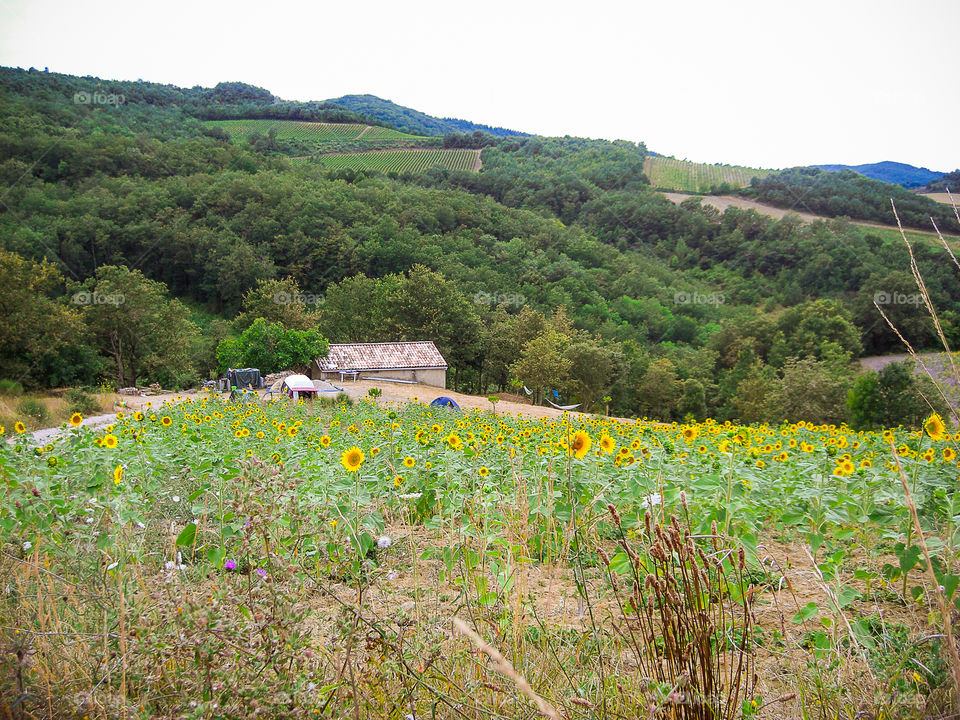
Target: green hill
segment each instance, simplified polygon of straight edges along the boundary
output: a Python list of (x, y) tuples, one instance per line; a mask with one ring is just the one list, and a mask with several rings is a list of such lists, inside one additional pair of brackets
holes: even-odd
[[(803, 411), (808, 419), (843, 418), (847, 393), (844, 358), (895, 351), (900, 342), (878, 318), (872, 299), (915, 295), (909, 257), (899, 237), (841, 221), (803, 223), (767, 218), (749, 210), (675, 205), (653, 190), (644, 169), (649, 156), (643, 144), (564, 137), (483, 137), (483, 170), (471, 172), (478, 147), (419, 148), (405, 153), (340, 154), (290, 162), (296, 143), (364, 143), (373, 122), (337, 108), (349, 118), (322, 125), (296, 116), (330, 111), (316, 104), (287, 103), (277, 111), (286, 117), (242, 117), (242, 112), (268, 113), (267, 91), (236, 83), (187, 90), (150, 83), (120, 83), (3, 68), (0, 72), (0, 177), (5, 188), (0, 213), (0, 275), (7, 293), (0, 311), (0, 378), (19, 378), (24, 385), (89, 384), (118, 377), (117, 364), (136, 365), (136, 377), (185, 386), (218, 370), (217, 343), (235, 337), (246, 317), (320, 328), (330, 339), (435, 339), (449, 363), (451, 383), (481, 393), (505, 390), (519, 363), (550, 356), (549, 381), (567, 399), (611, 396), (611, 412), (672, 419), (688, 414), (778, 421), (779, 405), (743, 407), (744, 387), (779, 387), (790, 374), (791, 358), (811, 358), (802, 375), (832, 383), (826, 406)], [(925, 241), (914, 248), (951, 343), (960, 344), (960, 282), (941, 248)], [(936, 340), (915, 304), (889, 305), (888, 314), (923, 349)], [(156, 319), (145, 346), (126, 343), (118, 359), (114, 333), (143, 324), (145, 317)], [(816, 171), (847, 183), (841, 190), (855, 198), (866, 178)], [(200, 329), (188, 319), (197, 306), (218, 317)], [(389, 129), (375, 129), (371, 142), (408, 142)], [(115, 307), (73, 299), (121, 296)], [(470, 137), (426, 138), (437, 145), (470, 141)], [(119, 323), (110, 324), (111, 313), (134, 312)], [(424, 172), (397, 172), (416, 160)], [(389, 325), (376, 308), (389, 308)]]
[(407, 132), (430, 135), (442, 135), (450, 133), (472, 133), (477, 131), (497, 137), (520, 136), (528, 136), (527, 133), (450, 118), (437, 118), (418, 111), (372, 95), (346, 95), (339, 98), (328, 100), (327, 103), (385, 122)]

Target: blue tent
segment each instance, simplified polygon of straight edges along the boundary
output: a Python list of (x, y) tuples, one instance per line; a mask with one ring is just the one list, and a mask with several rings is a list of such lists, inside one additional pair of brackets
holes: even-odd
[(452, 399), (448, 397), (442, 396), (437, 398), (430, 403), (430, 406), (445, 407), (458, 410), (460, 409), (457, 403)]

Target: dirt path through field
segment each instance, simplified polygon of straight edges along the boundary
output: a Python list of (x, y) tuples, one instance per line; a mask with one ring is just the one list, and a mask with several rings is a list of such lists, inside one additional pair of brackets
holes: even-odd
[(473, 172), (479, 172), (482, 168), (482, 158), (481, 160), (482, 153), (482, 149), (476, 151), (476, 159), (474, 165)]

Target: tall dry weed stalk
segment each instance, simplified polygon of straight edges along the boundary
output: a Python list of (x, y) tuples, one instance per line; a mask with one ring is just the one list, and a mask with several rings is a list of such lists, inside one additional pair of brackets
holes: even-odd
[(688, 520), (682, 526), (674, 515), (666, 525), (652, 523), (649, 511), (645, 515), (643, 529), (632, 542), (614, 505), (607, 508), (620, 535), (618, 544), (623, 552), (612, 558), (600, 548), (599, 553), (609, 571), (608, 576), (624, 622), (618, 629), (631, 649), (643, 679), (648, 681), (652, 713), (656, 707), (659, 716), (687, 720), (719, 720), (740, 717), (744, 704), (750, 707), (756, 683), (752, 642), (754, 619), (744, 551), (725, 542), (714, 529), (709, 536), (693, 536)]
[[(897, 450), (891, 442), (891, 453), (900, 478), (911, 520), (923, 553), (924, 563), (935, 605), (940, 612), (948, 647), (948, 654), (953, 680), (953, 700), (954, 712), (960, 717), (960, 655), (954, 638), (951, 607), (936, 576), (927, 541), (906, 476), (902, 468)], [(931, 318), (938, 338), (943, 346), (953, 380), (960, 387), (960, 373), (925, 281), (917, 263), (913, 248), (905, 233), (893, 199), (890, 200), (900, 233), (909, 253), (911, 271), (927, 311)], [(930, 369), (916, 350), (895, 326), (875, 300), (874, 305), (888, 325), (904, 344), (910, 356), (930, 379), (946, 406), (950, 408), (956, 422), (957, 410), (948, 398), (942, 381)], [(960, 264), (933, 218), (930, 219), (941, 243), (959, 272)], [(960, 211), (952, 195), (947, 192), (957, 219), (960, 224)], [(933, 412), (933, 405), (925, 398), (927, 402)]]

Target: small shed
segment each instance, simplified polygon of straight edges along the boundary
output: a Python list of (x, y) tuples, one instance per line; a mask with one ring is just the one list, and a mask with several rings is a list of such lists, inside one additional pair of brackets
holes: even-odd
[(323, 379), (343, 381), (347, 378), (366, 378), (418, 383), (442, 388), (446, 388), (446, 372), (448, 365), (432, 341), (407, 342), (330, 344), (327, 356), (315, 361)]

